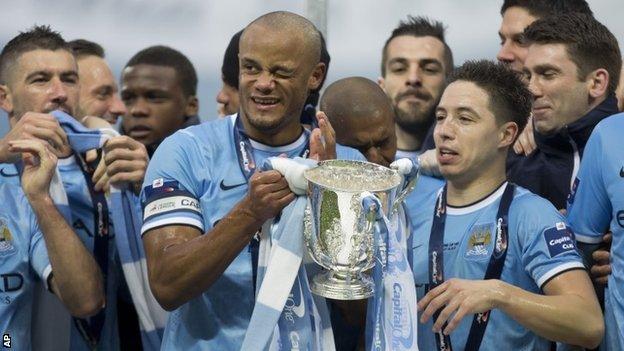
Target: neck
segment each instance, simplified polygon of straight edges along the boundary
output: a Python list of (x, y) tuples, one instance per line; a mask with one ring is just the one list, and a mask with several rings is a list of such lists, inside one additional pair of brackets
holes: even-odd
[(285, 124), (270, 130), (261, 130), (253, 127), (243, 112), (239, 112), (239, 118), (241, 118), (245, 132), (250, 138), (263, 144), (271, 146), (280, 146), (289, 144), (296, 140), (300, 135), (302, 131), (302, 126), (299, 122), (299, 120), (294, 118)]
[(428, 130), (424, 130), (419, 133), (411, 133), (407, 131), (402, 128), (397, 124), (395, 124), (395, 128), (397, 139), (397, 148), (401, 150), (410, 151), (418, 151), (421, 147), (427, 134)]
[(487, 170), (479, 176), (467, 181), (461, 180), (449, 180), (447, 190), (447, 204), (453, 206), (463, 206), (471, 204), (478, 201), (494, 191), (506, 180), (504, 162), (501, 166)]

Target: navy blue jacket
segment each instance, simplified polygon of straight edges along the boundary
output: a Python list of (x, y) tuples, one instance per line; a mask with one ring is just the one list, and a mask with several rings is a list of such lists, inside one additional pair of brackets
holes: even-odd
[(601, 120), (618, 112), (617, 101), (614, 95), (610, 95), (600, 104), (584, 116), (555, 134), (546, 136), (534, 131), (537, 148), (533, 153), (528, 156), (517, 155), (510, 149), (507, 161), (507, 174), (509, 180), (549, 200), (558, 209), (566, 209), (566, 200), (579, 168), (585, 145), (593, 129)]

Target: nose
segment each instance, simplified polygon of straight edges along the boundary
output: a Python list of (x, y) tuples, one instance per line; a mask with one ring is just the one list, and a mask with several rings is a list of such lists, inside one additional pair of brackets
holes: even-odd
[(128, 106), (129, 112), (132, 117), (140, 118), (143, 117), (148, 117), (149, 115), (149, 108), (147, 104), (143, 98), (137, 98), (131, 106)]
[(255, 82), (255, 88), (261, 92), (266, 93), (270, 93), (274, 88), (274, 80), (272, 74), (263, 71), (259, 75), (256, 81)]
[(51, 99), (54, 103), (61, 104), (66, 102), (68, 97), (67, 88), (65, 87), (63, 82), (56, 78), (51, 79), (50, 92)]
[(511, 44), (506, 40), (501, 47), (497, 55), (497, 57), (498, 61), (506, 63), (510, 63), (514, 61), (515, 60), (515, 56), (512, 50), (511, 49)]
[(440, 143), (440, 142), (453, 139), (455, 135), (453, 123), (449, 117), (448, 117), (440, 121), (437, 121), (434, 130), (434, 141), (437, 147)]
[(112, 98), (111, 104), (109, 108), (109, 112), (114, 116), (121, 116), (126, 114), (127, 113), (127, 109), (125, 105), (117, 94), (114, 94)]
[(408, 78), (406, 84), (409, 85), (413, 86), (417, 86), (421, 84), (421, 77), (420, 72), (421, 74), (419, 67), (416, 65), (410, 65), (408, 72)]
[(229, 103), (229, 99), (230, 100), (228, 95), (224, 90), (225, 87), (222, 87), (220, 91), (218, 93), (216, 97), (216, 99), (217, 103), (221, 104), (226, 105)]
[(530, 79), (528, 81), (528, 88), (529, 90), (532, 94), (534, 98), (537, 98), (543, 95), (542, 94), (541, 86), (535, 74), (532, 74)]
[(365, 150), (364, 154), (366, 158), (369, 162), (381, 165), (387, 166), (382, 155), (379, 150), (377, 146), (372, 146)]

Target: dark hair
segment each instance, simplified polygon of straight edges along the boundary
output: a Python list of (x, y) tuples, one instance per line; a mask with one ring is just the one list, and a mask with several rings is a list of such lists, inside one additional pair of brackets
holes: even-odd
[(387, 48), (390, 42), (396, 37), (405, 35), (409, 36), (420, 37), (430, 36), (436, 38), (442, 42), (444, 46), (444, 58), (445, 70), (447, 77), (454, 68), (452, 51), (445, 41), (445, 28), (442, 22), (431, 20), (429, 18), (420, 16), (408, 16), (407, 21), (401, 21), (398, 27), (393, 30), (391, 35), (385, 42), (382, 53), (381, 72), (382, 76), (385, 77), (385, 66), (387, 59)]
[(593, 15), (593, 13), (585, 0), (505, 0), (502, 6), (500, 12), (502, 16), (506, 10), (511, 7), (519, 7), (525, 9), (533, 16), (539, 18), (543, 18), (551, 15), (574, 12), (587, 14), (589, 15)]
[(239, 43), (243, 30), (241, 30), (232, 36), (224, 54), (222, 66), (221, 70), (223, 79), (224, 82), (234, 88), (238, 89), (239, 81), (239, 62), (238, 58), (239, 48)]
[(75, 59), (81, 58), (87, 56), (95, 56), (101, 58), (105, 58), (105, 52), (102, 46), (94, 42), (83, 39), (76, 39), (68, 42), (69, 47), (74, 55)]
[(23, 54), (30, 51), (41, 49), (54, 51), (59, 50), (69, 50), (67, 43), (62, 37), (59, 32), (53, 31), (48, 25), (40, 25), (32, 28), (25, 32), (21, 32), (7, 43), (0, 54), (0, 84), (6, 84), (7, 77), (9, 66)]
[(589, 15), (577, 13), (569, 13), (550, 16), (534, 22), (525, 29), (524, 35), (529, 43), (546, 44), (564, 44), (569, 57), (576, 65), (579, 80), (584, 80), (590, 72), (600, 68), (605, 69), (609, 75), (608, 93), (613, 93), (617, 86), (621, 72), (622, 58), (617, 40), (608, 28)]
[(532, 94), (521, 80), (519, 76), (510, 69), (507, 65), (486, 60), (469, 60), (459, 67), (455, 69), (449, 78), (448, 85), (456, 81), (464, 81), (471, 82), (485, 90), (490, 100), (490, 105), (495, 117), (500, 124), (508, 122), (515, 122), (518, 126), (518, 136), (526, 126), (532, 107)]
[(146, 48), (134, 55), (128, 62), (125, 67), (129, 67), (143, 64), (170, 67), (175, 70), (181, 87), (186, 97), (196, 95), (197, 85), (197, 75), (193, 65), (187, 57), (180, 52), (170, 47), (158, 45)]

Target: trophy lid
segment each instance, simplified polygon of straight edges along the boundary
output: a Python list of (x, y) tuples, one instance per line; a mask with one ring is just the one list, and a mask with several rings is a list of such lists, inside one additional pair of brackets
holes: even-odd
[(305, 171), (304, 176), (308, 181), (329, 189), (345, 192), (361, 192), (365, 191), (374, 192), (379, 192), (393, 189), (400, 185), (402, 178), (397, 172), (389, 168), (368, 162), (349, 160), (328, 160), (319, 162), (319, 166)]

